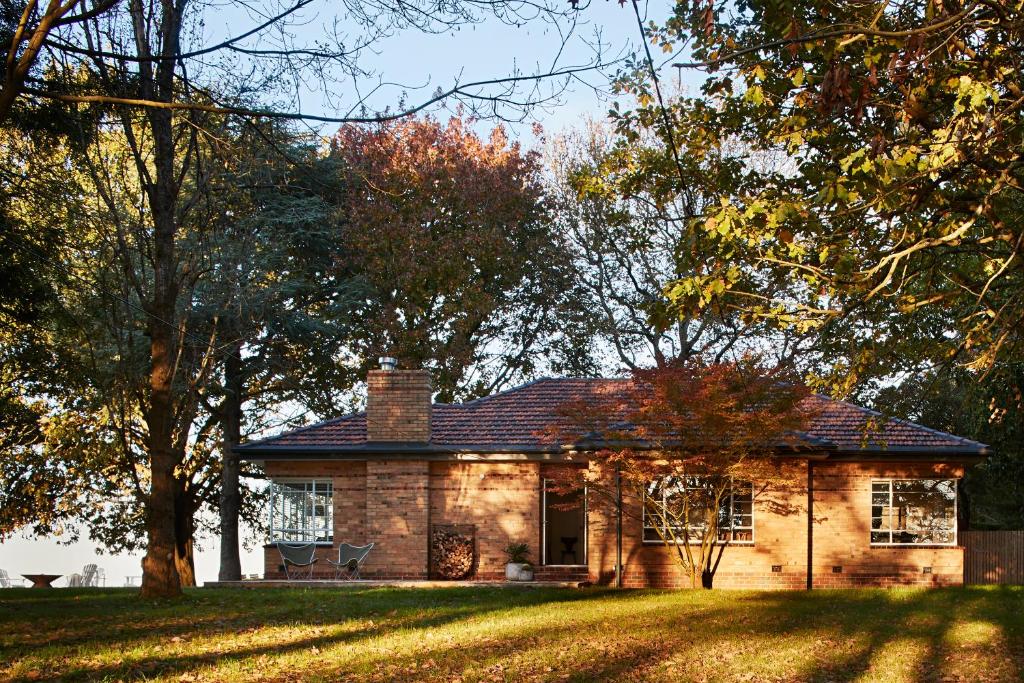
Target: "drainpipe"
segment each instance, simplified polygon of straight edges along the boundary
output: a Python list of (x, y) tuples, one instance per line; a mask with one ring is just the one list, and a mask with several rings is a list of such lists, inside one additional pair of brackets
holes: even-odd
[(622, 563), (622, 498), (621, 475), (621, 464), (617, 463), (616, 468), (616, 560), (615, 574), (616, 588), (623, 588)]
[(813, 586), (813, 498), (814, 494), (813, 481), (813, 472), (814, 460), (807, 460), (807, 553), (806, 586), (806, 590), (812, 590)]

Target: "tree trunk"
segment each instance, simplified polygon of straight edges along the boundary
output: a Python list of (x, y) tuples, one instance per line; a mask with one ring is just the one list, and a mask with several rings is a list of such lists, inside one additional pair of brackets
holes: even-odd
[(175, 564), (175, 481), (174, 472), (177, 462), (172, 445), (173, 438), (171, 425), (172, 407), (171, 389), (173, 370), (171, 355), (172, 338), (169, 324), (151, 320), (151, 361), (150, 384), (151, 394), (146, 419), (149, 432), (148, 447), (150, 457), (151, 483), (146, 513), (147, 549), (142, 562), (143, 574), (141, 593), (146, 597), (169, 597), (181, 594), (180, 581)]
[(175, 470), (179, 459), (173, 446), (173, 424), (174, 408), (172, 392), (175, 361), (173, 326), (175, 315), (176, 288), (173, 284), (174, 254), (174, 219), (171, 207), (155, 205), (153, 209), (155, 227), (154, 272), (154, 301), (150, 308), (149, 327), (151, 339), (150, 400), (146, 416), (149, 433), (149, 450), (151, 466), (151, 487), (147, 510), (147, 552), (143, 562), (142, 594), (148, 597), (180, 595), (180, 583), (174, 561), (176, 539)]
[(239, 478), (239, 461), (234, 448), (240, 442), (241, 424), (241, 395), (242, 391), (241, 342), (231, 346), (231, 354), (225, 360), (225, 395), (222, 405), (222, 477), (220, 499), (220, 564), (218, 578), (222, 581), (236, 581), (241, 579), (239, 540), (239, 521), (241, 501)]
[[(177, 493), (175, 507), (175, 549), (174, 560), (181, 587), (196, 587), (194, 557), (194, 540), (195, 526), (194, 522), (195, 506), (189, 498), (188, 493), (180, 489)], [(179, 479), (179, 486), (184, 485)]]
[[(180, 461), (180, 453), (174, 448), (175, 416), (173, 385), (177, 362), (176, 327), (179, 286), (176, 255), (177, 207), (180, 188), (178, 176), (172, 111), (153, 108), (144, 113), (152, 135), (152, 149), (145, 155), (141, 149), (135, 153), (135, 163), (148, 200), (153, 229), (151, 259), (153, 281), (144, 305), (150, 342), (150, 397), (145, 413), (151, 470), (151, 488), (146, 512), (147, 550), (143, 562), (142, 596), (167, 597), (181, 595), (181, 586), (175, 562), (176, 538), (176, 493), (175, 470)], [(160, 60), (138, 62), (138, 89), (141, 97), (170, 102), (175, 98), (174, 71), (181, 27), (180, 6), (169, 0), (159, 3), (159, 19), (149, 14), (140, 0), (130, 0), (129, 7), (137, 50), (140, 55), (154, 54), (149, 40), (157, 41)], [(133, 117), (122, 113), (125, 131), (133, 131)], [(158, 30), (151, 35), (147, 30), (150, 26)], [(128, 260), (127, 267), (134, 268), (135, 264)]]
[(713, 587), (714, 573), (709, 569), (704, 569), (701, 574), (701, 582), (702, 588), (707, 589), (712, 589)]

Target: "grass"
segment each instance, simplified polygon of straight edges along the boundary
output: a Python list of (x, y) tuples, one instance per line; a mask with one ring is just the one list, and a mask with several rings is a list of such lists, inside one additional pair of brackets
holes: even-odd
[(612, 680), (705, 681), (1016, 681), (1024, 677), (1024, 588), (987, 588), (789, 592), (634, 591), (500, 588), (392, 589), (350, 587), (341, 589), (193, 590), (177, 601), (143, 602), (129, 589), (0, 590), (0, 680), (98, 680), (227, 681), (272, 680), (433, 681)]

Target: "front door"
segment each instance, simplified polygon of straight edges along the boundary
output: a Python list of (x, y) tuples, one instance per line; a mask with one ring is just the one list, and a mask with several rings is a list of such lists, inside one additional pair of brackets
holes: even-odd
[(586, 490), (567, 494), (560, 494), (548, 490), (549, 480), (544, 478), (542, 496), (542, 564), (550, 566), (567, 565), (587, 565), (586, 552), (587, 543), (586, 506)]

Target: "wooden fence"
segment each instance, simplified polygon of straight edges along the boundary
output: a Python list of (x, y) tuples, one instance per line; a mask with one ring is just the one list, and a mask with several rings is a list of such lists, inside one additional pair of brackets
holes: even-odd
[(964, 569), (964, 583), (969, 584), (1024, 584), (1024, 530), (1012, 531), (960, 531), (960, 541), (965, 546)]

